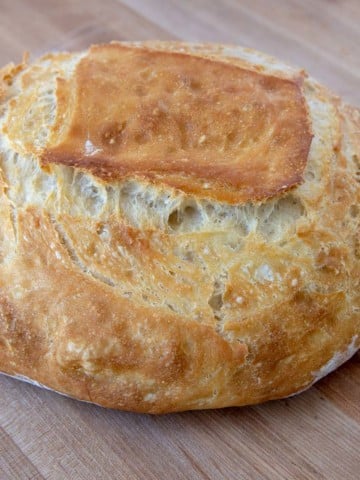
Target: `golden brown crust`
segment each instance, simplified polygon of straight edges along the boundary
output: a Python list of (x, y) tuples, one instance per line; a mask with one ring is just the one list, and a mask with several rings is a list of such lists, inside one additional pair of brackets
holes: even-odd
[[(150, 394), (157, 396), (156, 411), (178, 409), (176, 396), (191, 402), (193, 397), (211, 396), (217, 382), (224, 383), (226, 377), (244, 363), (248, 347), (237, 342), (229, 344), (210, 327), (183, 319), (168, 310), (155, 310), (141, 305), (135, 306), (129, 299), (119, 297), (112, 288), (96, 281), (75, 268), (50, 219), (28, 210), (18, 218), (19, 241), (16, 261), (9, 268), (3, 267), (0, 304), (0, 324), (1, 338), (6, 338), (6, 348), (0, 348), (0, 368), (10, 375), (19, 372), (52, 388), (84, 400), (94, 401), (105, 406), (136, 410), (152, 409), (152, 402), (144, 402), (144, 397)], [(16, 285), (17, 292), (21, 292), (21, 301), (16, 300), (16, 293), (10, 285)], [(122, 377), (119, 383), (114, 382), (116, 373)], [(53, 306), (49, 309), (49, 298), (52, 298)], [(29, 245), (33, 251), (29, 257)], [(199, 384), (199, 373), (203, 381)], [(30, 313), (28, 305), (33, 305)], [(133, 335), (139, 329), (139, 335)]]
[[(89, 53), (78, 64), (71, 88), (75, 93), (75, 102), (70, 104), (62, 88), (58, 89), (57, 103), (60, 108), (51, 143), (42, 157), (44, 164), (60, 163), (84, 169), (106, 180), (137, 176), (180, 189), (185, 192), (232, 203), (269, 198), (289, 189), (301, 182), (312, 137), (301, 87), (301, 76), (292, 80), (264, 74), (228, 63), (187, 54), (111, 44), (92, 47)], [(71, 120), (67, 129), (59, 136), (59, 130), (63, 124), (63, 102), (70, 111)]]
[[(287, 396), (306, 388), (355, 352), (360, 344), (360, 114), (312, 80), (305, 78), (302, 87), (294, 80), (303, 74), (291, 71), (260, 54), (239, 49), (240, 59), (230, 59), (230, 47), (189, 46), (184, 56), (184, 44), (149, 44), (147, 49), (172, 52), (169, 62), (177, 72), (201, 65), (198, 78), (209, 69), (231, 78), (251, 78), (263, 102), (262, 78), (275, 83), (278, 94), (294, 101), (290, 124), (304, 133), (301, 140), (289, 136), (273, 159), (279, 169), (285, 152), (298, 151), (299, 156), (262, 184), (252, 171), (243, 190), (234, 189), (232, 162), (238, 152), (235, 147), (224, 159), (224, 181), (213, 177), (215, 169), (187, 170), (180, 175), (168, 168), (161, 177), (152, 169), (150, 153), (136, 165), (144, 171), (123, 170), (124, 178), (119, 179), (119, 157), (109, 149), (109, 163), (95, 154), (78, 168), (79, 152), (69, 132), (78, 121), (80, 144), (89, 121), (79, 121), (79, 109), (95, 102), (96, 96), (83, 82), (91, 66), (104, 79), (112, 79), (112, 67), (106, 75), (98, 63), (111, 52), (134, 54), (134, 49), (123, 46), (97, 47), (82, 55), (59, 54), (47, 56), (31, 66), (13, 70), (12, 84), (5, 87), (0, 119), (0, 372), (24, 377), (76, 398), (115, 408), (154, 413), (249, 404)], [(77, 99), (73, 69), (82, 76), (82, 90), (89, 97), (83, 106)], [(62, 152), (73, 153), (73, 162), (53, 162), (58, 142)], [(206, 174), (213, 194), (207, 195), (196, 182)], [(96, 145), (97, 116), (91, 122), (90, 145)], [(293, 188), (288, 194), (280, 189), (279, 178)], [(300, 149), (309, 147), (311, 129), (315, 135), (308, 155)], [(98, 113), (107, 108), (100, 92)], [(149, 61), (149, 50), (140, 47), (138, 51)], [(205, 80), (217, 87), (216, 79), (207, 74)], [(153, 86), (163, 90), (168, 83), (160, 81)], [(262, 198), (261, 205), (245, 200)], [(271, 114), (280, 116), (279, 103)], [(211, 109), (205, 113), (216, 123)], [(281, 118), (276, 124), (283, 134)], [(251, 55), (261, 65), (252, 65)], [(104, 162), (104, 173), (98, 172)]]
[[(353, 317), (339, 323), (338, 315), (346, 306), (343, 292), (306, 294), (300, 287), (291, 286), (291, 279), (296, 278), (297, 268), (288, 271), (285, 280), (291, 293), (285, 302), (276, 302), (272, 306), (256, 309), (240, 322), (235, 319), (224, 322), (224, 334), (232, 333), (236, 340), (230, 341), (216, 333), (211, 316), (202, 323), (172, 313), (167, 309), (152, 309), (118, 295), (115, 289), (76, 269), (51, 220), (28, 209), (18, 220), (19, 241), (16, 261), (2, 269), (1, 324), (2, 337), (6, 342), (6, 348), (0, 349), (1, 370), (11, 375), (20, 373), (54, 389), (83, 400), (92, 401), (104, 406), (157, 413), (194, 408), (216, 407), (231, 404), (253, 403), (294, 393), (312, 380), (312, 372), (320, 370), (324, 358), (331, 358), (333, 349), (344, 350), (359, 328)], [(126, 229), (114, 234), (114, 241), (146, 255), (146, 248)], [(239, 266), (234, 266), (230, 276), (231, 291), (244, 294), (245, 279), (232, 278)], [(264, 256), (264, 244), (260, 251), (244, 252), (249, 261)], [(264, 295), (268, 287), (264, 284), (256, 296)], [(223, 297), (226, 304), (230, 299), (229, 289)], [(291, 259), (279, 258), (278, 262), (283, 265)], [(134, 239), (129, 243), (128, 234)]]

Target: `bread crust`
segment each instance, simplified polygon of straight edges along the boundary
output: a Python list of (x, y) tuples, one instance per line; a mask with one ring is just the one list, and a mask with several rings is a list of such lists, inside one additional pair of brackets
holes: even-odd
[[(179, 44), (171, 42), (97, 46), (82, 54), (52, 54), (22, 68), (8, 67), (0, 71), (0, 170), (1, 174), (0, 233), (0, 370), (8, 375), (25, 377), (66, 395), (112, 408), (153, 413), (252, 404), (291, 395), (306, 388), (357, 351), (360, 341), (360, 208), (360, 113), (303, 73), (255, 51), (235, 47)], [(100, 115), (107, 117), (104, 126), (113, 125), (120, 111), (112, 72), (122, 72), (124, 57), (129, 68), (123, 84), (128, 90), (141, 62), (153, 62), (153, 71), (163, 77), (150, 88), (149, 106), (164, 101), (163, 90), (174, 85), (172, 75), (184, 75), (186, 85), (193, 70), (205, 90), (178, 97), (187, 103), (196, 126), (210, 118), (217, 134), (246, 133), (260, 135), (260, 146), (249, 146), (245, 156), (234, 145), (221, 155), (220, 140), (215, 135), (209, 150), (185, 141), (183, 151), (191, 161), (182, 165), (174, 132), (166, 128), (163, 141), (174, 153), (158, 150), (159, 131), (136, 157), (133, 140), (138, 133), (152, 135), (153, 129), (137, 106), (129, 92), (124, 111), (136, 117), (122, 156), (109, 140), (125, 139), (122, 132), (105, 129), (109, 136), (102, 137)], [(236, 100), (254, 106), (257, 115), (244, 118), (252, 132), (232, 117), (229, 124), (222, 120), (234, 101), (225, 92), (217, 115), (203, 99), (225, 83), (242, 92), (253, 85), (255, 97), (242, 93)], [(110, 111), (98, 84), (85, 84), (90, 71), (107, 85)], [(270, 134), (264, 133), (260, 110), (266, 112)], [(165, 98), (172, 117), (177, 114), (172, 97)], [(110, 144), (97, 153), (99, 138)], [(267, 157), (266, 142), (272, 145), (271, 155)], [(86, 120), (84, 109), (92, 107)], [(79, 91), (86, 92), (82, 104)], [(247, 159), (255, 159), (251, 169)]]
[[(266, 199), (291, 188), (301, 181), (312, 138), (306, 106), (301, 90), (302, 75), (289, 79), (253, 71), (230, 63), (181, 52), (160, 51), (145, 47), (126, 46), (115, 43), (92, 47), (87, 55), (79, 61), (70, 87), (75, 97), (71, 103), (61, 89), (70, 89), (67, 84), (58, 85), (57, 100), (60, 111), (53, 127), (51, 141), (42, 155), (43, 164), (60, 163), (88, 170), (106, 181), (134, 177), (151, 180), (159, 186), (169, 186), (197, 196), (235, 203)], [(71, 122), (63, 129), (63, 112), (68, 110)]]

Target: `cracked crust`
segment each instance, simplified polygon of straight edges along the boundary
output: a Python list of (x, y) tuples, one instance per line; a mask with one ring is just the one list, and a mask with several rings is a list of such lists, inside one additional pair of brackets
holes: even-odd
[[(253, 74), (275, 78), (279, 93), (285, 84), (295, 91), (300, 87), (293, 79), (303, 78), (300, 100), (295, 94), (293, 108), (303, 119), (305, 146), (310, 139), (308, 126), (314, 135), (310, 150), (293, 159), (301, 168), (302, 184), (292, 183), (290, 192), (278, 189), (289, 177), (280, 157), (274, 158), (277, 174), (266, 184), (252, 183), (261, 193), (250, 198), (227, 177), (229, 189), (225, 190), (208, 168), (211, 196), (184, 183), (174, 185), (169, 171), (151, 178), (129, 172), (109, 178), (98, 174), (106, 159), (94, 158), (95, 171), (77, 163), (49, 161), (59, 142), (77, 157), (78, 152), (67, 132), (76, 120), (73, 73), (86, 54), (53, 54), (31, 65), (3, 69), (0, 105), (0, 164), (1, 168), (0, 237), (0, 370), (12, 376), (22, 376), (70, 396), (109, 407), (151, 413), (250, 404), (290, 395), (311, 385), (321, 373), (337, 366), (359, 347), (360, 321), (359, 187), (360, 119), (359, 110), (345, 105), (317, 82), (269, 57), (247, 49), (154, 42), (143, 44), (166, 63), (161, 52), (178, 52), (170, 62), (177, 71), (187, 70), (183, 59), (195, 54), (195, 63), (213, 60), (223, 76), (233, 79), (244, 68), (253, 80)], [(224, 160), (226, 176), (229, 166), (238, 153), (234, 148)], [(110, 51), (134, 52), (127, 46), (114, 45)], [(282, 153), (296, 144), (284, 141)], [(109, 160), (119, 162), (118, 156), (108, 155)], [(192, 172), (195, 186), (200, 174)], [(201, 63), (200, 76), (208, 67)], [(59, 116), (65, 119), (60, 132)], [(90, 50), (99, 53), (104, 47)]]
[[(69, 85), (63, 81), (58, 87), (57, 104), (60, 110), (53, 128), (51, 139), (42, 156), (44, 164), (58, 163), (77, 167), (90, 172), (106, 181), (129, 177), (149, 179), (159, 186), (175, 187), (187, 193), (220, 201), (236, 203), (270, 198), (301, 183), (312, 138), (305, 101), (302, 92), (302, 75), (287, 79), (242, 68), (238, 65), (179, 52), (159, 51), (150, 48), (127, 46), (115, 43), (93, 47), (79, 63)], [(72, 119), (63, 130), (63, 110)], [(69, 89), (73, 92), (71, 103), (65, 94)]]

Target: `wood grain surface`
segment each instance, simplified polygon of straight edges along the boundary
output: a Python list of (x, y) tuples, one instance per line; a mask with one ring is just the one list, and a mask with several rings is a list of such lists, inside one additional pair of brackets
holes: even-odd
[[(360, 357), (358, 353), (352, 360), (305, 393), (290, 399), (247, 408), (184, 413), (155, 417), (105, 410), (95, 406), (78, 402), (0, 375), (0, 480), (76, 479), (167, 479), (252, 479), (357, 480), (360, 476)], [(351, 102), (360, 107), (360, 0), (227, 0), (217, 1), (195, 0), (178, 1), (172, 0), (0, 0), (0, 64), (20, 59), (23, 51), (28, 49), (35, 56), (52, 49), (80, 49), (91, 43), (110, 40), (161, 39), (233, 43), (257, 48), (303, 68)]]

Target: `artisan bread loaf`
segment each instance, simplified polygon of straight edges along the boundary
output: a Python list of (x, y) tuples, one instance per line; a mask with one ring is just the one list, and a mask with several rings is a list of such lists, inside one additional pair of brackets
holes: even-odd
[(189, 45), (167, 42), (99, 44), (82, 53), (53, 53), (38, 60), (4, 67), (0, 74), (0, 371), (33, 382), (78, 399), (114, 408), (153, 413), (251, 404), (288, 396), (303, 390), (353, 355), (360, 345), (360, 113), (301, 71), (253, 50), (236, 47)]

